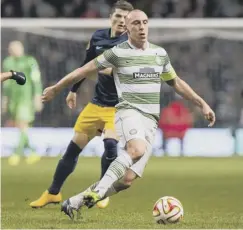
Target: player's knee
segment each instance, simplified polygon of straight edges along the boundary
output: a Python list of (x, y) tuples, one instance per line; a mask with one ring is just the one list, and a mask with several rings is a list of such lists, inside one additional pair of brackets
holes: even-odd
[(117, 139), (117, 135), (115, 131), (111, 129), (106, 129), (104, 132), (104, 139), (108, 138)]
[(72, 140), (72, 141), (82, 149), (87, 145), (88, 141), (88, 135), (84, 133), (78, 132), (76, 131)]
[(138, 139), (132, 139), (134, 140), (129, 141), (126, 146), (126, 149), (128, 153), (134, 161), (136, 161), (140, 159), (144, 154), (146, 150), (146, 144), (144, 140)]
[(132, 184), (133, 182), (137, 177), (137, 176), (133, 171), (129, 169), (126, 173), (125, 176), (124, 176), (122, 181), (125, 186), (127, 186), (128, 189)]
[(104, 142), (105, 154), (107, 158), (111, 159), (115, 159), (117, 156), (117, 142), (118, 144), (117, 140), (116, 140), (112, 138), (107, 138), (103, 140)]

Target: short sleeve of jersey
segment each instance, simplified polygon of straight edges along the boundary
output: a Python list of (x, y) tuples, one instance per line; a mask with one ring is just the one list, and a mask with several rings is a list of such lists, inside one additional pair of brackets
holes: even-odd
[(115, 53), (115, 47), (114, 47), (111, 49), (107, 50), (102, 54), (96, 58), (94, 59), (95, 65), (96, 65), (98, 70), (102, 70), (103, 69), (112, 67), (113, 68), (117, 66), (117, 62), (118, 58), (116, 54)]
[(161, 75), (161, 79), (164, 81), (168, 81), (173, 79), (177, 77), (177, 75), (175, 71), (170, 62), (170, 60), (168, 54), (166, 54), (165, 61), (165, 63), (163, 67), (163, 71)]

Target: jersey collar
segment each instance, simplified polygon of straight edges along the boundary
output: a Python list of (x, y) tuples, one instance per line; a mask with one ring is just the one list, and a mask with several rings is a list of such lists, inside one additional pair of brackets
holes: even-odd
[[(132, 44), (131, 43), (129, 40), (127, 41), (129, 45), (132, 49), (141, 50), (143, 49), (141, 49), (136, 47)], [(146, 45), (146, 46), (145, 50), (149, 48), (149, 43), (147, 40)]]

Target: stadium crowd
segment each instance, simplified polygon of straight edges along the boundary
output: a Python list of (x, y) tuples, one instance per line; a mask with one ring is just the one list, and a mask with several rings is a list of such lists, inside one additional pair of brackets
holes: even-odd
[[(100, 17), (105, 18), (109, 16), (110, 8), (114, 0), (60, 0), (56, 1), (50, 0), (1, 0), (1, 13), (2, 17), (77, 17), (96, 18)], [(143, 0), (129, 0), (135, 7), (146, 11), (149, 17), (153, 17), (157, 18), (161, 17), (176, 18), (184, 18), (193, 17), (197, 18), (206, 17), (243, 17), (243, 0), (149, 0), (151, 1)]]

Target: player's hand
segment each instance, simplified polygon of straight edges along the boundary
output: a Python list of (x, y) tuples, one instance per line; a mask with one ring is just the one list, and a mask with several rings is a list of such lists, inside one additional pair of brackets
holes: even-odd
[(72, 109), (76, 108), (76, 100), (77, 94), (74, 92), (69, 92), (69, 93), (66, 99), (66, 103), (69, 108)]
[(36, 113), (37, 112), (41, 112), (43, 108), (43, 106), (42, 99), (40, 95), (36, 95), (34, 99), (34, 104)]
[(212, 127), (215, 123), (216, 119), (214, 111), (207, 105), (204, 105), (202, 109), (202, 112), (204, 116), (204, 118), (210, 122), (208, 126), (208, 127)]
[(11, 79), (15, 80), (17, 84), (22, 85), (24, 85), (26, 82), (26, 77), (24, 73), (22, 72), (18, 72), (11, 70), (10, 73), (11, 71), (12, 75)]
[(48, 87), (45, 89), (44, 90), (41, 98), (42, 102), (46, 102), (51, 100), (56, 96), (57, 92), (56, 87), (55, 89), (55, 85), (53, 86)]

